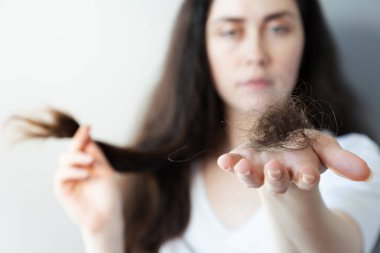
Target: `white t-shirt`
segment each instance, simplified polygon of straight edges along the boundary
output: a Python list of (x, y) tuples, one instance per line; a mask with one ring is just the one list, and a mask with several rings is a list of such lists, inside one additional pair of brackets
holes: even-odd
[[(261, 253), (275, 253), (274, 244), (269, 226), (269, 219), (263, 205), (258, 209), (244, 225), (234, 230), (229, 230), (213, 212), (206, 195), (203, 179), (199, 169), (196, 169), (194, 175), (191, 188), (191, 215), (189, 224), (185, 232), (181, 237), (165, 243), (160, 249), (160, 253), (250, 253), (254, 252)], [(328, 207), (345, 211), (358, 223), (362, 233), (365, 247), (365, 253), (370, 253), (376, 242), (380, 229), (380, 152), (378, 146), (366, 136), (358, 134), (350, 134), (336, 138), (342, 147), (358, 155), (367, 162), (373, 173), (372, 179), (368, 182), (355, 182), (339, 177), (329, 170), (322, 174), (319, 187), (323, 199)]]

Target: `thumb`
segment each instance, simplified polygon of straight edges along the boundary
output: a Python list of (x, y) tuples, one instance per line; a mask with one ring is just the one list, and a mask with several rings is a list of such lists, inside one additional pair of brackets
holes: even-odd
[(74, 135), (70, 146), (70, 150), (73, 151), (83, 151), (83, 150), (85, 147), (90, 138), (89, 136), (89, 132), (90, 130), (89, 126), (80, 126)]
[(313, 144), (313, 148), (323, 164), (330, 169), (336, 174), (354, 181), (363, 181), (368, 180), (371, 175), (371, 171), (366, 162), (356, 155), (350, 152), (343, 149), (338, 143), (335, 138), (326, 134), (320, 133), (314, 141)]
[(84, 151), (92, 156), (99, 162), (102, 164), (108, 166), (106, 167), (111, 167), (111, 166), (107, 158), (102, 150), (98, 144), (90, 138), (89, 139)]

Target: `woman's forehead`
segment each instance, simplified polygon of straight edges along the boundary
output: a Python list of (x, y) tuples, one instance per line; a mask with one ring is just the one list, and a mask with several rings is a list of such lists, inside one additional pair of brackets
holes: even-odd
[(284, 13), (290, 16), (294, 16), (298, 14), (298, 9), (295, 0), (214, 0), (212, 4), (209, 16), (209, 19), (211, 22), (228, 18), (253, 19), (257, 20), (261, 20), (266, 18), (277, 13)]

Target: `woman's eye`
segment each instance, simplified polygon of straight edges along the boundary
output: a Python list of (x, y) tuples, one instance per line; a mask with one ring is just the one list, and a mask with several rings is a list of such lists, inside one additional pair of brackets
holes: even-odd
[(235, 29), (234, 30), (230, 29), (232, 30), (226, 30), (221, 32), (221, 36), (224, 37), (235, 37), (239, 35), (239, 31)]
[(290, 28), (286, 26), (274, 26), (270, 28), (270, 31), (276, 34), (281, 35), (286, 35), (288, 32), (289, 34)]

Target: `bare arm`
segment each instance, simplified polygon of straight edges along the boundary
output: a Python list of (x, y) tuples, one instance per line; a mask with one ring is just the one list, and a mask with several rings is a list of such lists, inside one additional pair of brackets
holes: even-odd
[(360, 232), (355, 222), (342, 212), (334, 211), (327, 208), (324, 204), (317, 188), (309, 191), (304, 191), (293, 185), (289, 189), (286, 194), (278, 195), (271, 194), (266, 191), (260, 191), (260, 195), (263, 203), (269, 212), (269, 215), (275, 237), (276, 245), (280, 252), (327, 252), (331, 253), (338, 252), (353, 252), (357, 253), (361, 252), (362, 244)]
[(109, 224), (109, 228), (105, 231), (97, 232), (94, 233), (84, 229), (81, 229), (82, 238), (85, 250), (86, 253), (124, 253), (124, 237), (123, 239), (124, 231), (123, 220), (121, 215), (117, 215), (114, 220), (113, 224)]
[(268, 211), (275, 238), (275, 242), (281, 252), (353, 252), (358, 253), (362, 251), (363, 246), (360, 231), (356, 222), (343, 212), (330, 210), (325, 205), (320, 195), (318, 188), (321, 173), (325, 170), (323, 164), (339, 175), (345, 177), (349, 180), (360, 181), (367, 180), (370, 175), (370, 171), (366, 163), (356, 155), (342, 149), (333, 137), (321, 133), (313, 144), (312, 148), (297, 150), (282, 150), (258, 151), (242, 146), (219, 158), (218, 163), (220, 167), (236, 174), (243, 183), (249, 187), (259, 188), (262, 203)]

